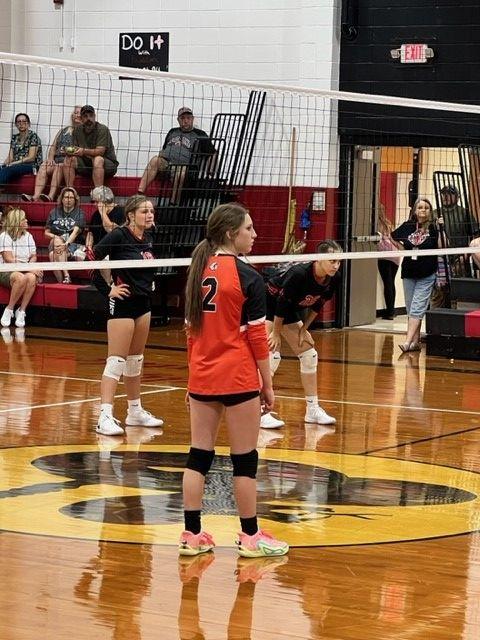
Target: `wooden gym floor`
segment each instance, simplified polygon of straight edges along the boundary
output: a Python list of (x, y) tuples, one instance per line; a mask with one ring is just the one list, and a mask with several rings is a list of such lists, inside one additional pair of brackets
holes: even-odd
[[(0, 456), (1, 640), (47, 640), (294, 639), (351, 640), (412, 639), (472, 640), (480, 636), (480, 544), (479, 363), (426, 357), (425, 352), (400, 356), (398, 335), (352, 331), (321, 332), (316, 337), (320, 358), (319, 394), (324, 408), (338, 419), (335, 429), (303, 424), (304, 408), (296, 360), (285, 357), (276, 378), (277, 408), (287, 427), (260, 433), (259, 512), (263, 526), (293, 545), (288, 558), (238, 561), (233, 546), (237, 525), (231, 498), (228, 450), (222, 433), (205, 498), (205, 528), (214, 534), (218, 545), (214, 553), (178, 562), (176, 542), (182, 528), (180, 482), (188, 444), (188, 414), (185, 406), (186, 356), (181, 325), (152, 330), (146, 360), (143, 393), (144, 406), (166, 420), (163, 430), (128, 428), (125, 439), (96, 436), (94, 427), (99, 405), (99, 380), (105, 359), (105, 335), (30, 328), (23, 334), (3, 330), (0, 342)], [(118, 398), (117, 417), (125, 415), (125, 399)]]

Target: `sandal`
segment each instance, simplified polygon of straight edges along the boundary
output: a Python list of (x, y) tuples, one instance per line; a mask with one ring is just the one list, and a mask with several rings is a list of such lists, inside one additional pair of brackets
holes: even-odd
[(421, 345), (418, 343), (411, 343), (410, 346), (409, 350), (410, 352), (421, 351)]
[(30, 195), (25, 193), (22, 193), (21, 196), (21, 200), (25, 202), (33, 202), (33, 196)]
[(70, 276), (65, 276), (62, 282), (62, 284), (71, 284), (71, 280)]
[(404, 353), (408, 352), (411, 350), (410, 345), (411, 344), (405, 343), (401, 344), (399, 344), (399, 346), (400, 350)]
[(50, 198), (50, 196), (42, 193), (41, 195), (40, 193), (39, 200), (40, 200), (44, 202), (52, 202), (52, 198)]

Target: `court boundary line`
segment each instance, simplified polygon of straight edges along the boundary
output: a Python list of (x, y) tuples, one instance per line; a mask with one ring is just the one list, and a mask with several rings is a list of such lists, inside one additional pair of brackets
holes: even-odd
[[(319, 398), (319, 402), (348, 406), (352, 405), (356, 406), (373, 407), (387, 409), (397, 409), (417, 411), (435, 412), (450, 413), (464, 415), (478, 415), (479, 411), (472, 410), (470, 411), (458, 409), (452, 409), (428, 407), (419, 407), (406, 405), (368, 403), (359, 401), (341, 400), (333, 400), (325, 398)], [(94, 380), (90, 379), (65, 376), (57, 376), (50, 374), (38, 374), (30, 372), (13, 372), (0, 370), (0, 374), (11, 375), (38, 377), (53, 379), (59, 379), (100, 383), (100, 380)], [(155, 389), (163, 389), (166, 391), (174, 391), (179, 390), (186, 391), (188, 387), (145, 383), (141, 384), (145, 387), (151, 387)], [(276, 398), (289, 400), (304, 401), (304, 396), (291, 396), (280, 394), (276, 394)]]
[[(25, 411), (31, 411), (35, 409), (46, 408), (51, 408), (86, 403), (90, 402), (101, 401), (101, 396), (90, 398), (86, 398), (79, 400), (66, 401), (55, 403), (51, 403), (39, 405), (27, 405), (20, 407), (13, 407), (6, 409), (0, 409), (0, 414), (4, 414), (9, 413)], [(167, 388), (163, 388), (140, 392), (140, 395), (149, 395), (151, 394), (168, 392), (176, 389), (176, 387), (169, 387)], [(116, 399), (127, 397), (126, 393), (113, 396)]]
[[(393, 449), (393, 450), (410, 445), (414, 445), (426, 442), (428, 442), (452, 436), (458, 435), (475, 431), (480, 429), (480, 425), (465, 429), (448, 433), (436, 435), (432, 436), (409, 441), (375, 449), (364, 451), (359, 454), (362, 455), (368, 455), (386, 451)], [(428, 462), (423, 464), (429, 464)], [(460, 468), (458, 467), (452, 467), (455, 468)]]
[[(89, 382), (97, 384), (101, 383), (101, 379), (83, 378), (79, 377), (67, 376), (48, 374), (39, 374), (32, 372), (20, 372), (0, 370), (0, 374), (22, 376), (27, 376), (40, 378), (59, 379), (69, 380), (76, 381)], [(166, 387), (174, 389), (178, 387), (171, 387), (171, 385), (166, 385), (146, 383), (141, 382), (141, 386), (157, 388), (166, 388)], [(118, 382), (121, 384), (124, 384), (123, 380)]]

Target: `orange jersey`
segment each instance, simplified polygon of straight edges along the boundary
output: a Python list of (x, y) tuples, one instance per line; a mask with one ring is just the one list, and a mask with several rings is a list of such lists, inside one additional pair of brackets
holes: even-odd
[(268, 358), (268, 348), (265, 324), (265, 287), (261, 277), (254, 268), (232, 255), (217, 255), (209, 258), (202, 277), (203, 309), (202, 327), (199, 334), (188, 333), (189, 373), (188, 390), (194, 393), (206, 395), (216, 395), (237, 393), (258, 390), (260, 385), (256, 361)]

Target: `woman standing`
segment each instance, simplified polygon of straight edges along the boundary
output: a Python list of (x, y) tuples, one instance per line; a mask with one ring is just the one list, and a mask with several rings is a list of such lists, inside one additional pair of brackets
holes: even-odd
[[(115, 393), (119, 380), (123, 375), (129, 410), (124, 424), (134, 426), (160, 427), (164, 422), (142, 408), (140, 397), (142, 370), (145, 346), (149, 332), (151, 316), (151, 299), (154, 283), (155, 269), (145, 266), (133, 269), (111, 269), (112, 283), (110, 287), (98, 271), (94, 272), (93, 282), (100, 292), (104, 294), (108, 301), (109, 318), (107, 323), (108, 355), (101, 382), (101, 409), (96, 431), (104, 435), (120, 435), (125, 433), (118, 419), (113, 416), (113, 405)], [(102, 260), (108, 255), (111, 261), (118, 260), (146, 260), (153, 259), (151, 230), (154, 224), (154, 209), (152, 203), (140, 194), (128, 199), (125, 206), (126, 225), (116, 228), (102, 239), (93, 249), (95, 260)]]
[[(55, 262), (65, 262), (69, 259), (85, 260), (85, 242), (83, 234), (85, 226), (85, 214), (79, 206), (80, 200), (79, 195), (73, 187), (64, 187), (60, 193), (57, 206), (50, 213), (46, 223), (45, 236), (50, 239), (49, 250), (49, 260)], [(59, 271), (54, 271), (55, 276), (59, 282), (66, 284), (71, 282), (69, 272), (64, 269), (63, 274)]]
[[(0, 236), (0, 263), (36, 263), (37, 256), (35, 243), (33, 237), (28, 231), (28, 222), (24, 211), (17, 208), (12, 208), (2, 217), (2, 232)], [(1, 327), (9, 327), (14, 317), (16, 326), (21, 328), (25, 326), (26, 309), (35, 291), (36, 285), (41, 281), (43, 274), (41, 270), (33, 269), (26, 272), (0, 272), (0, 284), (11, 289), (8, 303), (0, 320)], [(18, 309), (14, 312), (14, 306), (20, 302)]]
[[(418, 255), (403, 258), (401, 273), (408, 319), (407, 333), (405, 342), (399, 345), (402, 352), (416, 351), (420, 350), (420, 334), (421, 322), (428, 308), (430, 298), (434, 285), (438, 262), (437, 255), (422, 256)], [(412, 208), (409, 219), (391, 233), (393, 240), (401, 243), (406, 250), (415, 250), (441, 248), (439, 233), (437, 228), (433, 221), (433, 209), (430, 201), (423, 197), (417, 199)]]
[(187, 324), (189, 373), (187, 399), (190, 408), (191, 444), (183, 480), (185, 530), (180, 537), (179, 555), (195, 555), (209, 551), (215, 546), (211, 535), (201, 530), (201, 510), (206, 476), (213, 461), (215, 443), (221, 418), (225, 411), (233, 470), (234, 493), (242, 529), (237, 542), (238, 554), (247, 557), (285, 555), (288, 551), (288, 544), (278, 540), (258, 528), (256, 512), (256, 477), (258, 458), (256, 447), (259, 431), (261, 397), (268, 410), (273, 408), (274, 401), (265, 327), (265, 297), (263, 280), (255, 270), (238, 257), (251, 251), (256, 234), (249, 213), (241, 206), (233, 203), (217, 206), (207, 221), (206, 238), (194, 249), (186, 287), (186, 320)]
[(378, 218), (378, 232), (380, 235), (380, 240), (378, 244), (378, 251), (385, 251), (385, 258), (378, 258), (378, 268), (383, 284), (385, 304), (385, 311), (382, 315), (383, 319), (389, 320), (393, 320), (395, 315), (395, 302), (396, 294), (395, 279), (400, 264), (401, 258), (397, 257), (389, 257), (389, 252), (402, 248), (393, 241), (391, 235), (393, 228), (391, 221), (385, 216), (385, 210), (383, 205), (379, 205)]
[(7, 183), (22, 175), (32, 174), (40, 165), (42, 161), (42, 148), (40, 139), (36, 133), (30, 130), (30, 119), (28, 115), (24, 113), (20, 113), (15, 116), (15, 125), (18, 129), (18, 133), (12, 135), (9, 152), (4, 163), (0, 168), (0, 188)]
[[(327, 414), (319, 404), (317, 378), (318, 356), (313, 338), (308, 330), (326, 301), (332, 298), (339, 284), (339, 277), (337, 273), (340, 267), (340, 260), (328, 260), (328, 253), (342, 253), (341, 247), (334, 240), (324, 240), (317, 245), (316, 252), (320, 254), (319, 259), (313, 262), (298, 263), (288, 268), (281, 268), (271, 276), (266, 286), (267, 292), (267, 329), (270, 352), (270, 365), (272, 377), (280, 366), (281, 358), (280, 348), (283, 337), (299, 360), (301, 381), (305, 392), (306, 410), (304, 422), (327, 425), (336, 423), (335, 418)], [(276, 418), (269, 413), (262, 415), (261, 428), (277, 428), (283, 426), (284, 422)]]
[[(25, 193), (21, 195), (23, 201), (34, 202), (41, 200), (47, 202), (53, 202), (56, 196), (58, 190), (63, 180), (63, 164), (65, 157), (65, 148), (73, 146), (73, 130), (75, 126), (81, 126), (82, 122), (80, 116), (80, 106), (75, 106), (70, 118), (71, 124), (58, 131), (49, 149), (46, 160), (39, 167), (35, 182), (34, 192), (33, 197)], [(43, 192), (50, 177), (51, 181), (48, 195)]]

